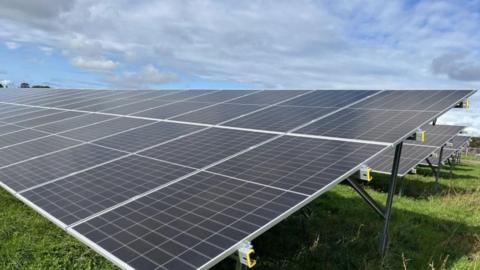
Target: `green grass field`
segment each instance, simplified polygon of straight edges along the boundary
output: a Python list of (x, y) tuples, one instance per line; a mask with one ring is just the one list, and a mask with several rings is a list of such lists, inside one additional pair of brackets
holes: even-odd
[[(378, 255), (378, 244), (383, 222), (348, 185), (339, 185), (313, 202), (305, 209), (290, 217), (255, 240), (254, 244), (259, 260), (257, 269), (445, 269), (480, 269), (480, 161), (465, 160), (454, 170), (451, 180), (447, 170), (442, 175), (441, 190), (437, 191), (434, 187), (433, 179), (428, 169), (419, 169), (418, 174), (406, 176), (404, 196), (395, 198), (391, 226), (390, 249), (383, 261)], [(0, 193), (0, 269), (117, 269), (112, 264), (36, 213), (2, 189)], [(364, 188), (378, 201), (385, 202), (388, 178), (378, 175), (374, 181)], [(214, 269), (233, 269), (234, 265), (232, 260), (226, 259)]]

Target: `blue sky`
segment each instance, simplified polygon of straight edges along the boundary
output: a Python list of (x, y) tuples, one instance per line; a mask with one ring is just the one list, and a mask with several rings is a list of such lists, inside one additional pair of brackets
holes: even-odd
[[(33, 84), (47, 84), (61, 88), (114, 88), (143, 89), (147, 88), (292, 89), (477, 89), (480, 82), (480, 1), (320, 1), (306, 0), (292, 1), (280, 0), (224, 1), (194, 0), (148, 1), (106, 0), (102, 1), (84, 0), (18, 0), (0, 2), (0, 80), (16, 85), (23, 81)], [(473, 108), (468, 111), (455, 111), (440, 120), (444, 122), (471, 125), (470, 132), (480, 135), (480, 94), (472, 98)]]

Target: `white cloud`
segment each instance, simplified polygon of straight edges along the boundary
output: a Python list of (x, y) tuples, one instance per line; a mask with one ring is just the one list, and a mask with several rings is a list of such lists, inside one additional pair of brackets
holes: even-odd
[(104, 72), (107, 71), (111, 71), (117, 67), (118, 65), (117, 63), (111, 60), (105, 59), (100, 59), (84, 57), (79, 56), (72, 59), (72, 64), (77, 67), (84, 69), (96, 71), (100, 71)]
[(21, 46), (18, 43), (10, 41), (6, 42), (5, 41), (5, 46), (9, 49), (11, 50), (15, 50), (19, 48)]
[[(219, 1), (207, 0), (168, 0), (148, 1), (106, 0), (102, 1), (84, 0), (42, 0), (33, 4), (26, 0), (0, 2), (0, 39), (47, 46), (59, 51), (77, 67), (100, 72), (101, 81), (117, 85), (141, 85), (150, 86), (178, 79), (174, 74), (182, 74), (181, 80), (204, 79), (245, 83), (255, 88), (281, 88), (308, 89), (332, 88), (409, 89), (428, 88), (435, 89), (476, 88), (480, 77), (480, 30), (479, 1), (441, 1), (431, 0), (409, 1), (367, 1), (353, 0), (325, 1), (299, 0), (295, 2), (284, 0)], [(143, 66), (159, 67), (159, 79), (149, 79)]]
[(174, 81), (178, 79), (177, 75), (171, 72), (162, 72), (160, 71), (152, 65), (147, 65), (139, 72), (127, 72), (120, 76), (112, 76), (109, 81), (118, 86), (129, 88), (141, 88), (146, 86), (150, 84), (158, 84), (170, 82)]

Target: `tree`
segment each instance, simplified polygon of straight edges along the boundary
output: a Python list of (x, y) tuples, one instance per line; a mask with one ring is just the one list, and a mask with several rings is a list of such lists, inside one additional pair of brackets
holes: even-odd
[(50, 88), (50, 86), (44, 85), (33, 85), (32, 88)]
[(469, 145), (471, 147), (477, 148), (480, 147), (480, 137), (473, 137), (471, 138), (472, 140)]
[(21, 82), (20, 88), (30, 88), (30, 85), (28, 83), (24, 82), (22, 84)]
[(0, 88), (4, 88), (5, 87), (1, 84), (0, 83)]

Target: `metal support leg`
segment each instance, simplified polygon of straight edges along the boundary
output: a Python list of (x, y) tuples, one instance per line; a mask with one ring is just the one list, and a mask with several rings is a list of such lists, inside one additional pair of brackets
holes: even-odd
[(437, 175), (436, 182), (438, 188), (438, 184), (440, 176), (442, 164), (443, 154), (444, 147), (443, 145), (440, 149), (439, 157), (437, 167)]
[(426, 158), (426, 161), (429, 166), (430, 167), (435, 178), (435, 181), (438, 182), (438, 178), (437, 171), (433, 166), (433, 165), (429, 159), (430, 158)]
[(391, 175), (391, 179), (387, 199), (385, 213), (385, 220), (382, 238), (381, 239), (380, 250), (382, 257), (385, 255), (388, 246), (389, 232), (389, 224), (391, 215), (394, 193), (395, 193), (397, 177), (400, 161), (403, 142), (400, 142), (395, 149), (395, 153), (392, 168)]
[(452, 163), (450, 159), (447, 160), (447, 161), (449, 165), (449, 178), (452, 179), (453, 172), (452, 171), (453, 167)]
[(354, 179), (348, 178), (346, 179), (349, 184), (364, 200), (369, 206), (371, 206), (374, 211), (383, 219), (385, 219), (385, 216), (384, 211), (381, 206), (379, 206), (373, 198), (360, 186), (358, 184)]

